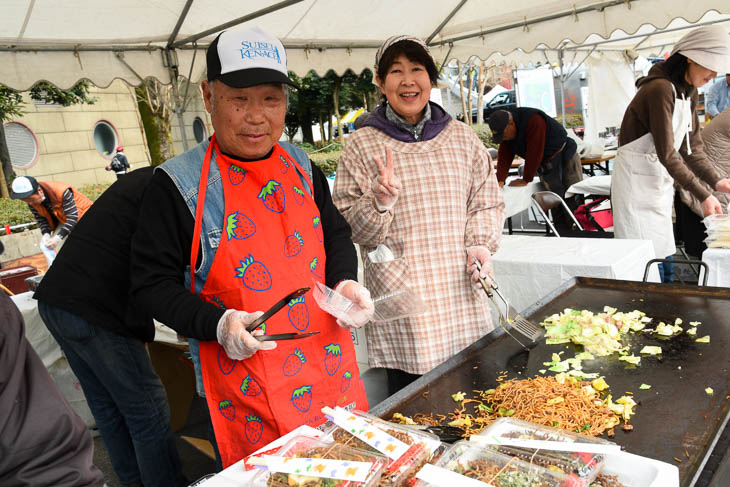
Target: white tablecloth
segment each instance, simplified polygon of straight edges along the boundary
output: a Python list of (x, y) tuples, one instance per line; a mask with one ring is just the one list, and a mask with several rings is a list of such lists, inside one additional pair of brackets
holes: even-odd
[(565, 196), (568, 197), (579, 194), (586, 195), (610, 195), (611, 181), (611, 175), (604, 175), (602, 176), (595, 176), (587, 178), (570, 186), (566, 192)]
[(514, 187), (505, 185), (503, 189), (503, 195), (505, 203), (505, 217), (512, 217), (531, 207), (532, 201), (531, 195), (536, 192), (544, 190), (544, 188), (538, 180), (535, 180), (522, 187)]
[(711, 248), (704, 251), (702, 255), (702, 259), (709, 267), (707, 286), (730, 287), (730, 249)]
[[(548, 294), (564, 282), (576, 276), (593, 277), (626, 280), (642, 280), (646, 262), (655, 257), (651, 241), (643, 240), (589, 238), (564, 238), (515, 235), (502, 235), (499, 251), (493, 256), (495, 277), (503, 292), (517, 310), (523, 310)], [(648, 279), (653, 282), (659, 282), (657, 266), (652, 266)]]

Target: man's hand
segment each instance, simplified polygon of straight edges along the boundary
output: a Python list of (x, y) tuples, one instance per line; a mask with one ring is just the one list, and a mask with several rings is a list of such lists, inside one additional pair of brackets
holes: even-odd
[(372, 319), (374, 312), (374, 304), (368, 290), (357, 282), (350, 280), (346, 280), (341, 282), (335, 287), (335, 291), (341, 294), (352, 301), (355, 305), (349, 312), (350, 322), (338, 319), (337, 324), (346, 329), (360, 328)]
[(521, 179), (516, 179), (511, 181), (508, 186), (517, 187), (523, 187), (527, 185), (527, 182), (523, 179), (519, 178)]
[(217, 328), (217, 340), (223, 347), (228, 357), (234, 360), (243, 360), (248, 358), (260, 350), (271, 350), (276, 348), (277, 344), (273, 341), (268, 341), (260, 342), (254, 337), (264, 334), (260, 328), (256, 330), (251, 334), (244, 328), (252, 323), (264, 313), (260, 310), (253, 313), (229, 309), (224, 314), (219, 321)]
[(49, 248), (49, 243), (51, 239), (51, 235), (48, 233), (44, 233), (42, 236), (40, 245), (44, 247)]
[[(491, 253), (486, 247), (478, 246), (474, 246), (467, 248), (467, 273), (471, 275), (472, 283), (479, 284), (479, 279), (481, 278), (486, 280), (487, 284), (492, 284), (488, 276), (493, 275), (493, 271)], [(475, 260), (479, 262), (481, 270), (478, 269)]]
[(705, 199), (701, 204), (703, 214), (704, 218), (713, 214), (722, 214), (722, 207), (716, 197), (711, 195)]
[(379, 157), (375, 156), (374, 159), (378, 167), (379, 175), (373, 182), (371, 188), (374, 194), (377, 209), (382, 212), (387, 210), (393, 207), (397, 199), (402, 186), (399, 180), (393, 173), (393, 162), (392, 149), (386, 146), (386, 160), (385, 165)]
[(730, 179), (726, 178), (725, 178), (718, 181), (715, 187), (715, 191), (726, 193), (730, 193)]

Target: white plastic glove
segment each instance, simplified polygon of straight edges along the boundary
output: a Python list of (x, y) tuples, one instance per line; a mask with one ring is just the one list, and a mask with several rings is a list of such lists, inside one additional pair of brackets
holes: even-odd
[(351, 322), (347, 322), (343, 320), (337, 319), (338, 325), (348, 330), (360, 328), (372, 319), (374, 312), (374, 305), (369, 290), (355, 281), (351, 280), (343, 280), (335, 287), (335, 291), (341, 294), (352, 301), (354, 305), (348, 313)]
[(397, 199), (402, 186), (398, 178), (393, 174), (393, 162), (392, 149), (386, 145), (386, 161), (384, 165), (382, 161), (378, 156), (373, 157), (378, 167), (379, 175), (372, 183), (371, 188), (375, 197), (375, 204), (378, 211), (384, 212), (393, 207)]
[[(467, 273), (471, 275), (472, 282), (478, 285), (480, 277), (486, 280), (487, 284), (491, 284), (489, 277), (493, 272), (491, 253), (486, 247), (478, 246), (472, 246), (467, 248)], [(474, 263), (474, 259), (478, 260), (481, 266), (481, 271), (478, 270), (476, 264)]]
[(47, 233), (44, 233), (42, 236), (40, 244), (43, 247), (50, 248), (49, 245), (49, 243), (51, 239), (51, 235)]
[(253, 334), (246, 331), (246, 326), (250, 324), (262, 315), (263, 311), (257, 311), (253, 313), (249, 313), (232, 309), (227, 309), (219, 321), (217, 327), (217, 340), (223, 347), (228, 357), (234, 360), (243, 360), (248, 358), (260, 350), (271, 350), (277, 347), (276, 341), (259, 341), (254, 337), (264, 334), (260, 328), (254, 331)]
[(55, 235), (51, 237), (50, 238), (48, 242), (47, 241), (46, 247), (50, 249), (56, 249), (61, 242), (62, 240), (60, 236), (56, 235)]

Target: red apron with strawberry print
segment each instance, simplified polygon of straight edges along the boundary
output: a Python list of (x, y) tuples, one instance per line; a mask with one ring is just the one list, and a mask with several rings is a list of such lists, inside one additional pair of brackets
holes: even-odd
[[(200, 354), (205, 393), (224, 468), (302, 424), (316, 427), (325, 421), (320, 408), (335, 405), (367, 411), (368, 405), (356, 360), (351, 334), (337, 325), (334, 318), (320, 309), (309, 291), (273, 316), (263, 325), (267, 334), (320, 331), (319, 335), (297, 340), (279, 341), (276, 350), (258, 352), (247, 360), (231, 361), (217, 341), (200, 342)], [(224, 308), (251, 311), (267, 309), (293, 290), (306, 286), (313, 287), (313, 281), (324, 282), (325, 254), (318, 207), (304, 187), (296, 169), (305, 174), (293, 158), (277, 144), (268, 159), (252, 162), (234, 161), (221, 154), (213, 137), (211, 142), (221, 174), (225, 199), (225, 220), (221, 239), (200, 297)], [(202, 173), (205, 177), (212, 157), (210, 148), (204, 162)], [(199, 242), (201, 228), (197, 226), (192, 242)], [(204, 190), (201, 185), (198, 206), (204, 199)], [(197, 244), (192, 253), (197, 259)]]

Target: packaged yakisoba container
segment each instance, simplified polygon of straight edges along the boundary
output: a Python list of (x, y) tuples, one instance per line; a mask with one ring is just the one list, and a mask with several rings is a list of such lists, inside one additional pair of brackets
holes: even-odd
[(435, 464), (424, 465), (416, 474), (416, 487), (577, 487), (583, 484), (576, 484), (567, 476), (498, 452), (469, 441), (459, 441), (450, 447)]
[(620, 447), (609, 441), (511, 418), (501, 418), (490, 425), (470, 440), (500, 453), (521, 459), (559, 473), (574, 477), (577, 481), (575, 486), (589, 486), (603, 468), (607, 455), (620, 452)]
[(304, 436), (296, 436), (289, 441), (274, 455), (265, 455), (249, 459), (249, 463), (255, 464), (262, 470), (250, 484), (256, 487), (374, 487), (380, 485), (380, 480), (388, 458), (377, 453), (360, 450), (330, 441)]
[(389, 458), (379, 485), (397, 487), (412, 485), (412, 479), (417, 471), (442, 449), (442, 444), (436, 435), (405, 426), (388, 422), (366, 413), (358, 411), (347, 411), (341, 408), (326, 408), (322, 410), (331, 422), (330, 427), (324, 431), (325, 437), (343, 445), (350, 446), (382, 454)]

